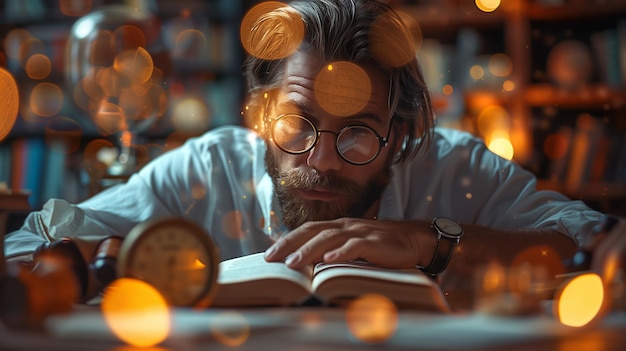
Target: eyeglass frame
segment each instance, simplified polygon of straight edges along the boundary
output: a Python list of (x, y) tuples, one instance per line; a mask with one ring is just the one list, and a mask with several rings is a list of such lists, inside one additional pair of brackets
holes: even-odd
[[(314, 148), (320, 139), (320, 134), (323, 132), (331, 133), (335, 136), (334, 141), (336, 151), (343, 160), (353, 165), (366, 165), (374, 161), (379, 155), (383, 147), (388, 146), (393, 123), (393, 118), (390, 118), (388, 132), (386, 137), (381, 136), (376, 130), (369, 126), (364, 124), (353, 124), (342, 127), (338, 132), (330, 130), (318, 129), (312, 121), (305, 116), (295, 113), (283, 113), (274, 118), (270, 118), (267, 120), (270, 124), (270, 135), (274, 144), (281, 150), (286, 153), (293, 155), (300, 155), (308, 152)], [(315, 136), (315, 140), (309, 147), (302, 151), (298, 152), (290, 151), (285, 149), (275, 142), (274, 135), (274, 127), (273, 123), (289, 115), (298, 117), (309, 123), (313, 130)], [(375, 135), (379, 142), (376, 154), (369, 160), (365, 162), (355, 162), (346, 158), (339, 149), (338, 140), (342, 133), (349, 129), (355, 127), (360, 127), (368, 129)]]

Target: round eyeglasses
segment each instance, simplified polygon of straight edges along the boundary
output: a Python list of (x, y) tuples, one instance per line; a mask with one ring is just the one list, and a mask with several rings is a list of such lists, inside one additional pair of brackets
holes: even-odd
[(342, 159), (349, 163), (356, 165), (364, 165), (374, 160), (380, 152), (381, 148), (387, 146), (391, 129), (391, 121), (387, 137), (382, 137), (373, 129), (365, 125), (352, 125), (344, 127), (338, 132), (318, 129), (312, 122), (303, 116), (296, 114), (283, 114), (270, 121), (272, 122), (270, 131), (272, 139), (276, 146), (285, 152), (291, 154), (302, 154), (307, 152), (313, 148), (318, 142), (320, 133), (325, 132), (335, 135), (335, 145), (338, 152)]

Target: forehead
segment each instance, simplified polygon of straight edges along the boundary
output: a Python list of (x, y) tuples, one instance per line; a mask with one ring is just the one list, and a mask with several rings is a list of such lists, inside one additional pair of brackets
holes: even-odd
[(280, 90), (279, 103), (289, 103), (303, 108), (314, 109), (318, 113), (326, 113), (339, 117), (347, 117), (362, 114), (377, 114), (383, 121), (387, 119), (388, 111), (389, 79), (382, 70), (371, 64), (356, 64), (345, 61), (323, 62), (316, 53), (297, 51), (287, 59), (285, 70)]

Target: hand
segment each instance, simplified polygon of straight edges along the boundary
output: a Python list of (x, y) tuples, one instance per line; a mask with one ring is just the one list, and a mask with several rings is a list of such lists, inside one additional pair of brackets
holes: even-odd
[[(354, 260), (359, 258), (380, 266), (394, 268), (408, 268), (428, 264), (433, 253), (436, 239), (431, 230), (429, 222), (368, 220), (353, 218), (341, 218), (337, 220), (309, 222), (304, 224), (280, 239), (266, 251), (265, 257), (266, 261), (281, 261), (286, 258), (285, 263), (291, 268), (298, 269), (310, 264), (323, 261), (327, 263)], [(424, 241), (419, 239), (427, 237), (433, 239)]]

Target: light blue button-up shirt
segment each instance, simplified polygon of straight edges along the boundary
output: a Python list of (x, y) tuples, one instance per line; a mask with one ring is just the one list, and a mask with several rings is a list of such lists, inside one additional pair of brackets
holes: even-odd
[[(210, 131), (199, 137), (191, 139), (179, 148), (165, 153), (145, 166), (125, 183), (110, 188), (76, 205), (59, 199), (48, 200), (42, 210), (31, 213), (20, 230), (7, 235), (5, 242), (5, 256), (14, 257), (32, 252), (42, 242), (66, 237), (101, 238), (112, 235), (125, 236), (135, 225), (150, 219), (174, 216), (186, 218), (203, 226), (217, 245), (222, 260), (262, 251), (287, 231), (281, 222), (279, 209), (273, 199), (273, 185), (264, 165), (265, 143), (254, 131), (234, 126), (225, 126)], [(481, 140), (464, 132), (436, 127), (432, 146), (410, 161), (393, 165), (393, 176), (383, 195), (377, 219), (431, 219), (436, 216), (448, 216), (462, 223), (471, 223), (503, 229), (543, 228), (556, 230), (573, 238), (580, 246), (588, 242), (592, 227), (602, 215), (579, 201), (573, 201), (554, 191), (536, 191), (536, 180), (532, 174), (515, 163), (504, 159), (490, 152)]]

